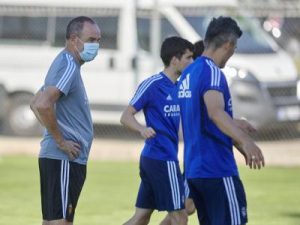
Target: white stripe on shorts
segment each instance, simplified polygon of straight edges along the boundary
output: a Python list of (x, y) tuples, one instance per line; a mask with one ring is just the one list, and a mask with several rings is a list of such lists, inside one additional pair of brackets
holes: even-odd
[(179, 209), (180, 209), (180, 192), (178, 179), (177, 174), (176, 166), (175, 162), (171, 161), (167, 161), (168, 171), (169, 178), (171, 189), (173, 202), (174, 208), (174, 210)]
[(68, 201), (69, 183), (69, 172), (70, 166), (69, 161), (65, 160), (62, 160), (61, 163), (61, 193), (62, 207), (62, 211), (63, 217), (65, 220), (66, 216), (66, 213)]
[(235, 188), (233, 182), (232, 177), (224, 177), (223, 180), (226, 191), (227, 196), (229, 204), (230, 213), (231, 217), (231, 225), (240, 225), (241, 223), (239, 208), (239, 205), (237, 200)]
[(185, 193), (185, 198), (189, 198), (190, 191), (187, 180), (185, 177), (184, 181)]

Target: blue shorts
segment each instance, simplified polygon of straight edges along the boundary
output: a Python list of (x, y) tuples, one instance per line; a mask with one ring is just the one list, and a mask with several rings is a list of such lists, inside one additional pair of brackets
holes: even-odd
[(183, 181), (178, 162), (172, 161), (167, 161), (157, 160), (142, 156), (140, 160), (140, 172), (141, 182), (136, 203), (136, 207), (140, 208), (149, 209), (156, 209), (160, 211), (172, 211), (184, 209), (184, 204), (185, 198)]
[(236, 175), (232, 177), (215, 178), (208, 178), (188, 179), (189, 186), (191, 193), (193, 199), (197, 210), (198, 216), (199, 221), (201, 225), (239, 225), (247, 223), (247, 205), (245, 193), (242, 182)]

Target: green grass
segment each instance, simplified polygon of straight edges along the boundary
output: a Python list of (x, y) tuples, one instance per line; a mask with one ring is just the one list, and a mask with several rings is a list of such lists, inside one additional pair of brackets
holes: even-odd
[[(75, 220), (75, 224), (82, 225), (116, 225), (121, 224), (131, 216), (134, 211), (134, 205), (139, 184), (138, 171), (138, 164), (133, 162), (112, 162), (90, 161), (88, 168), (88, 174), (86, 183), (81, 196)], [(260, 171), (253, 171), (245, 167), (240, 167), (240, 173), (247, 193), (249, 220), (249, 225), (300, 225), (300, 167), (288, 168), (272, 167), (268, 167)], [(6, 156), (0, 158), (0, 225), (41, 225), (39, 184), (39, 179), (37, 159), (25, 156)], [(155, 212), (151, 221), (150, 225), (157, 225), (165, 214)], [(198, 225), (196, 216), (194, 215), (189, 219), (189, 225)]]

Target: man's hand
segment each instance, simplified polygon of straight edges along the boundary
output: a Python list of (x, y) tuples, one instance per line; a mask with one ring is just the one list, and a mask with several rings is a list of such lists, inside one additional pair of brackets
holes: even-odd
[(146, 139), (151, 138), (153, 138), (156, 134), (156, 133), (153, 128), (149, 127), (143, 127), (140, 131), (141, 136)]
[(69, 140), (65, 140), (63, 141), (59, 144), (59, 148), (66, 153), (71, 161), (75, 160), (79, 155), (80, 153), (80, 145), (77, 143)]
[(248, 140), (243, 143), (244, 144), (239, 145), (235, 144), (236, 147), (241, 153), (245, 157), (246, 163), (251, 169), (259, 169), (265, 165), (265, 163), (263, 155), (259, 147), (251, 140)]

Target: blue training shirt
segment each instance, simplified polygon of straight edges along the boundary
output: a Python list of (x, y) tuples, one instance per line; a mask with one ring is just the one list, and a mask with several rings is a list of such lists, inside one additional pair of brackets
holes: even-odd
[(169, 160), (178, 161), (177, 152), (178, 154), (178, 133), (180, 117), (180, 108), (177, 96), (177, 84), (174, 84), (163, 72), (152, 76), (141, 83), (129, 104), (134, 107), (136, 111), (143, 110), (147, 127), (152, 127), (156, 132), (156, 136), (145, 141), (145, 145), (141, 154), (140, 155), (159, 160)]
[(214, 63), (210, 58), (202, 56), (197, 58), (192, 64), (187, 67), (180, 78), (178, 95), (180, 102), (184, 141), (184, 156), (185, 174), (187, 178), (215, 178), (238, 175), (238, 172), (232, 149), (232, 142), (231, 138), (222, 132), (209, 117), (204, 101), (204, 94), (209, 90), (216, 90), (223, 94), (225, 105), (225, 110), (232, 118), (232, 108), (231, 97), (226, 79), (223, 73)]
[[(44, 84), (43, 89), (50, 86), (58, 88), (62, 94), (62, 95), (55, 104), (55, 110), (59, 128), (63, 136), (67, 140), (71, 140), (79, 144), (80, 144), (80, 156), (73, 161), (82, 164), (86, 164), (88, 159), (89, 154), (93, 138), (93, 126), (91, 117), (90, 108), (84, 85), (81, 76), (79, 63), (74, 58), (70, 52), (64, 50), (56, 57), (49, 69)], [(62, 160), (69, 160), (67, 154), (58, 148), (57, 144), (51, 134), (46, 130), (41, 144), (41, 148), (39, 156), (41, 158), (48, 158)]]

